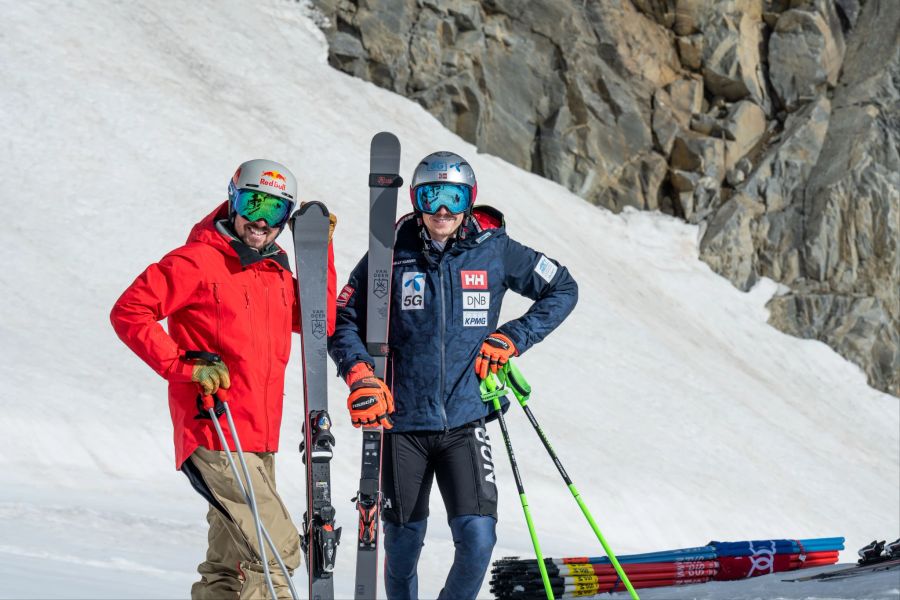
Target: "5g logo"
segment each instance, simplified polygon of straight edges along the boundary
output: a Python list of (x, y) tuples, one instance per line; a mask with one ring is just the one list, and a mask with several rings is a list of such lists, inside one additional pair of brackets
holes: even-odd
[(424, 309), (424, 292), (425, 274), (418, 272), (409, 272), (403, 273), (402, 282), (402, 287), (401, 306), (402, 310), (419, 310)]

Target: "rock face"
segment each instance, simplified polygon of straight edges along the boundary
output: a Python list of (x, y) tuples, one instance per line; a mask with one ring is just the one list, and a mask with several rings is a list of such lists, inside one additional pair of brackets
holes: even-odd
[[(323, 0), (315, 3), (331, 19), (329, 60), (333, 66), (416, 100), (451, 129), (486, 152), (558, 181), (592, 202), (620, 209), (627, 205), (652, 210), (661, 208), (659, 191), (667, 174), (666, 158), (654, 150), (652, 99), (655, 91), (679, 80), (681, 67), (670, 33), (627, 0), (597, 3), (546, 1), (525, 4), (516, 0), (471, 1), (377, 0), (358, 2)], [(691, 90), (676, 90), (676, 109), (687, 123), (690, 108), (703, 101), (702, 83), (696, 82)], [(639, 5), (661, 19), (672, 12), (664, 2), (646, 1)]]
[(824, 341), (862, 367), (875, 387), (900, 396), (900, 39), (900, 1), (884, 0), (606, 0), (597, 3), (572, 0), (313, 0), (324, 16), (331, 65), (416, 100), (451, 129), (486, 152), (561, 183), (589, 201), (616, 211), (628, 206), (671, 213), (702, 226), (701, 257), (741, 289), (748, 289), (761, 277), (771, 277), (791, 289), (770, 301), (771, 322), (788, 333)]

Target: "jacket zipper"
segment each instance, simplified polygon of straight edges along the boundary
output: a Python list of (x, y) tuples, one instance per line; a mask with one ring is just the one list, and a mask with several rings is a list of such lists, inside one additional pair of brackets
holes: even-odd
[(441, 358), (439, 400), (441, 409), (441, 413), (445, 434), (448, 430), (448, 420), (446, 412), (444, 392), (445, 380), (445, 340), (446, 318), (445, 302), (444, 285), (445, 281), (443, 267), (443, 255), (438, 264), (438, 268), (440, 285), (441, 316), (440, 325)]
[[(266, 426), (265, 447), (269, 451), (270, 443), (270, 438), (269, 397), (268, 393), (269, 381), (271, 373), (271, 364), (272, 344), (270, 331), (270, 317), (269, 294), (269, 287), (265, 286), (265, 316), (267, 351), (267, 370), (264, 388), (264, 396), (263, 400), (265, 409), (265, 420)], [(256, 276), (259, 277), (258, 271)]]
[(213, 294), (216, 305), (216, 337), (215, 341), (216, 345), (215, 350), (219, 352), (222, 347), (221, 340), (221, 302), (219, 292), (218, 283), (213, 283)]

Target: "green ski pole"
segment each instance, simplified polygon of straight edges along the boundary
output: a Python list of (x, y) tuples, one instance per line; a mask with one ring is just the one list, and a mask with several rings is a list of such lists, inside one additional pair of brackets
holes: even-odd
[(483, 402), (492, 402), (494, 410), (497, 414), (507, 451), (522, 507), (531, 538), (544, 587), (548, 600), (554, 600), (554, 595), (544, 561), (526, 497), (522, 480), (518, 469), (501, 406), (500, 399), (508, 392), (494, 373), (489, 373), (488, 377), (481, 382), (480, 386)]
[(517, 367), (516, 367), (510, 359), (501, 371), (499, 379), (503, 385), (507, 384), (512, 391), (538, 435), (566, 484), (597, 537), (619, 576), (622, 580), (633, 600), (639, 600), (639, 597), (619, 562), (616, 556), (610, 548), (580, 494), (568, 475), (544, 432), (537, 421), (528, 405), (531, 393), (531, 388)]

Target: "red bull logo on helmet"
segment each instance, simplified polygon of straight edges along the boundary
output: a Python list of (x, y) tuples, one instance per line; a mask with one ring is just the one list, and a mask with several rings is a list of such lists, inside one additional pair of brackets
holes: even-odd
[(286, 179), (284, 175), (277, 171), (266, 171), (261, 174), (259, 185), (264, 186), (273, 187), (282, 191), (286, 190)]

